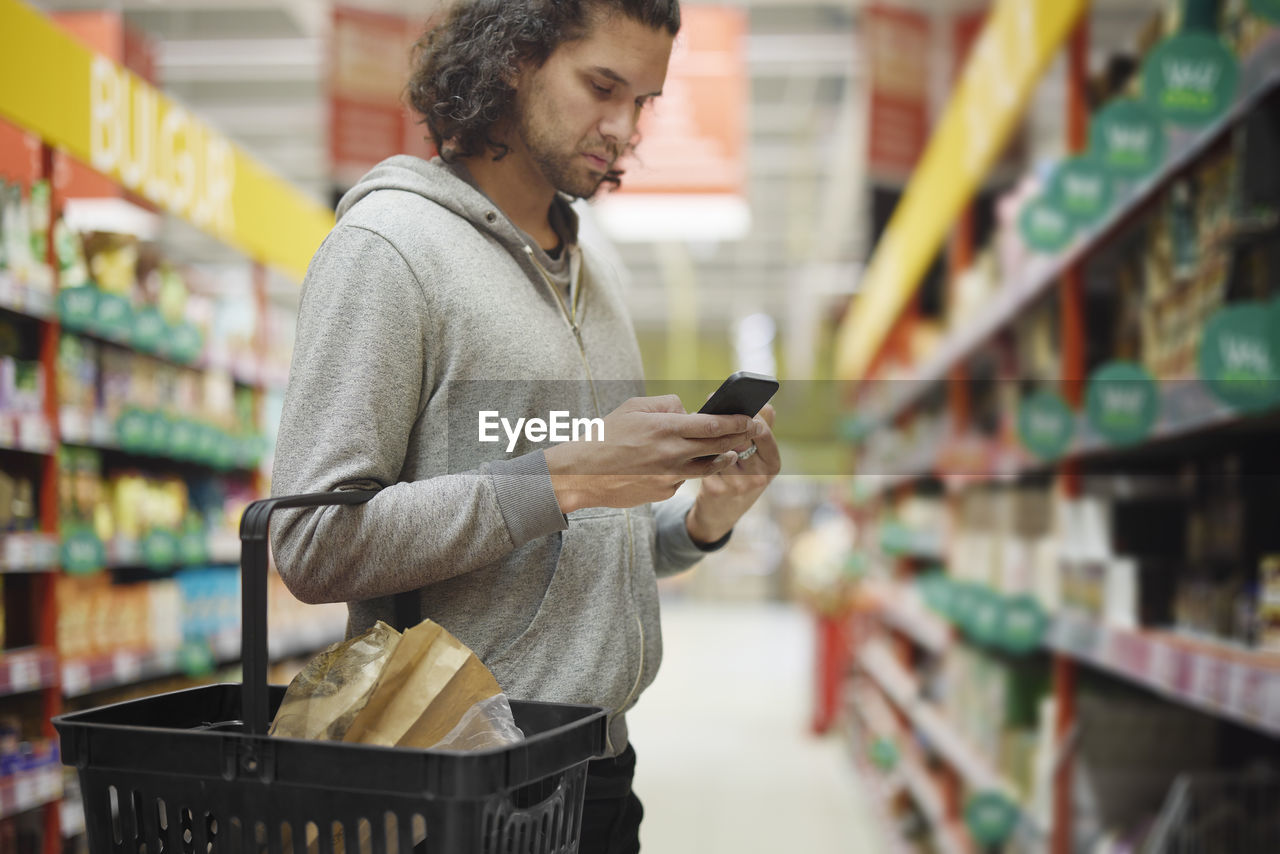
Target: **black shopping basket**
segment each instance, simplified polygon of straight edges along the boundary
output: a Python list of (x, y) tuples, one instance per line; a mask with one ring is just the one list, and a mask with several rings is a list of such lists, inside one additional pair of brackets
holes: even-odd
[(218, 684), (154, 696), (54, 718), (64, 763), (78, 768), (90, 851), (97, 854), (419, 854), (570, 854), (577, 853), (588, 760), (604, 752), (606, 720), (603, 710), (589, 706), (511, 701), (515, 719), (528, 738), (512, 747), (462, 753), (267, 737), (268, 722), (283, 697), (284, 687), (266, 685), (266, 614), (267, 530), (270, 513), (279, 508), (362, 503), (375, 493), (350, 491), (275, 498), (252, 503), (242, 519), (242, 628), (243, 684)]

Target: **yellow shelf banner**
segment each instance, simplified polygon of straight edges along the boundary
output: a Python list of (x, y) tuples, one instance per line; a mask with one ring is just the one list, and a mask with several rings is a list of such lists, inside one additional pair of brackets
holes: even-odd
[(860, 288), (838, 333), (836, 360), (836, 375), (843, 380), (861, 380), (959, 215), (1003, 149), (1041, 75), (1087, 5), (1087, 0), (994, 0), (987, 21), (924, 154), (869, 263)]
[(251, 257), (300, 281), (314, 253), (334, 223), (332, 211), (303, 194), (135, 74), (92, 51), (38, 12), (18, 0), (0, 0), (0, 116), (30, 131), (133, 192)]

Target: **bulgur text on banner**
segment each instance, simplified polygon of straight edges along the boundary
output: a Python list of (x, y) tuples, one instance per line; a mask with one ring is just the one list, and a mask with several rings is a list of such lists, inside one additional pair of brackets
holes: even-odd
[(35, 10), (16, 0), (0, 0), (0, 117), (30, 131), (161, 208), (184, 219), (253, 258), (300, 281), (312, 256), (334, 222), (331, 211), (298, 191), (180, 106), (131, 72), (87, 48)]

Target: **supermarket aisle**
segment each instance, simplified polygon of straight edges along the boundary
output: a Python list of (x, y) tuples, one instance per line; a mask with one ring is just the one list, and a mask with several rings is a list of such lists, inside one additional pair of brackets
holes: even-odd
[(809, 734), (812, 643), (812, 624), (807, 614), (791, 606), (723, 604), (663, 601), (665, 655), (660, 676), (628, 718), (638, 754), (636, 790), (647, 807), (641, 842), (647, 854), (746, 854), (788, 852), (799, 854), (870, 854), (886, 850), (841, 737), (815, 738)]

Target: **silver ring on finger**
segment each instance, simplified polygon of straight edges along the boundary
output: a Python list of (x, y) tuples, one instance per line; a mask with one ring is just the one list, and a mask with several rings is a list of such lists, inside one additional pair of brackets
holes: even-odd
[(738, 459), (739, 464), (749, 459), (757, 453), (758, 447), (753, 440), (751, 446), (747, 449), (739, 454)]

